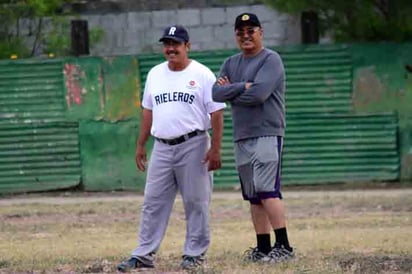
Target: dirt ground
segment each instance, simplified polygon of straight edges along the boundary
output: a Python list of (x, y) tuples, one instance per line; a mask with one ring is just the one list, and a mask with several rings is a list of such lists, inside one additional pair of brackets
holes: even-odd
[[(139, 202), (143, 201), (143, 194), (135, 192), (73, 192), (68, 191), (64, 192), (52, 192), (25, 194), (11, 195), (0, 197), (0, 205), (27, 204), (33, 203), (46, 204), (72, 204), (92, 202), (107, 202), (120, 200), (123, 201), (135, 201)], [(334, 190), (286, 190), (282, 192), (285, 199), (291, 198), (292, 199), (315, 197), (323, 196), (338, 197), (368, 196), (375, 195), (383, 197), (398, 197), (399, 195), (410, 194), (412, 195), (412, 185), (408, 188), (366, 189)], [(238, 191), (215, 191), (212, 195), (213, 198), (220, 199), (231, 199), (236, 200), (241, 199), (241, 193)]]
[[(407, 228), (411, 226), (412, 200), (412, 187), (404, 187), (392, 188), (356, 189), (324, 189), (290, 188), (283, 191), (287, 209), (287, 214), (294, 224), (294, 237), (301, 240), (301, 246), (303, 253), (305, 237), (313, 231), (310, 226), (336, 226), (337, 221), (339, 231), (349, 231), (356, 227), (358, 233), (380, 222), (381, 227), (376, 229), (387, 229), (405, 235)], [(52, 224), (60, 224), (71, 228), (74, 223), (87, 228), (93, 224), (101, 224), (102, 220), (110, 220), (115, 223), (120, 220), (126, 223), (133, 223), (137, 220), (136, 211), (143, 201), (143, 193), (133, 192), (97, 192), (59, 191), (53, 192), (0, 196), (0, 207), (16, 207), (28, 205), (38, 205), (44, 209), (44, 205), (68, 205), (73, 211), (24, 212), (18, 211), (0, 215), (0, 222), (15, 227), (25, 226), (34, 228)], [(412, 273), (412, 241), (409, 239), (410, 247), (405, 247), (408, 243), (401, 244), (408, 253), (399, 253), (390, 251), (371, 253), (367, 251), (350, 253), (322, 254), (322, 260), (329, 262), (336, 263), (342, 273)], [(229, 224), (234, 220), (241, 220), (249, 224), (248, 208), (247, 203), (241, 201), (240, 190), (235, 191), (214, 191), (213, 196), (211, 215), (214, 223), (219, 223), (219, 228), (224, 224)], [(70, 266), (70, 270), (77, 269), (84, 273), (112, 273), (115, 268), (115, 262), (100, 261), (94, 264)], [(172, 220), (184, 220), (184, 213), (179, 205), (172, 213)], [(4, 261), (2, 266), (0, 257), (0, 273), (7, 273), (7, 265), (8, 261)], [(309, 252), (301, 260), (309, 265), (311, 261), (305, 257), (318, 258)], [(298, 273), (304, 273), (303, 266), (291, 266)], [(30, 237), (47, 237), (46, 233), (35, 233)], [(330, 222), (319, 224), (311, 220), (329, 220)], [(103, 203), (93, 209), (91, 203)], [(382, 239), (395, 239), (388, 235)], [(370, 216), (364, 221), (361, 216)], [(82, 205), (90, 203), (91, 208)], [(390, 224), (395, 220), (397, 224)], [(104, 207), (104, 202), (109, 204)], [(325, 242), (330, 241), (325, 237)], [(110, 204), (117, 201), (120, 203)], [(25, 273), (35, 273), (30, 271)]]

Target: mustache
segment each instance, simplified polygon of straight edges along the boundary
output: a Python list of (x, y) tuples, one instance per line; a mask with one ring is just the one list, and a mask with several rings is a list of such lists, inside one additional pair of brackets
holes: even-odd
[(174, 50), (169, 50), (165, 53), (170, 54), (178, 54), (178, 52)]

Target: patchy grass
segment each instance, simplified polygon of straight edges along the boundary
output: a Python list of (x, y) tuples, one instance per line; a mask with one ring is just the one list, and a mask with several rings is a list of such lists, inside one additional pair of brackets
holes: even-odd
[[(284, 193), (287, 208), (289, 237), (298, 255), (293, 261), (276, 265), (259, 265), (242, 263), (241, 256), (244, 250), (255, 244), (255, 237), (250, 219), (248, 204), (240, 199), (240, 193), (215, 193), (212, 200), (211, 219), (212, 242), (208, 254), (207, 266), (200, 273), (412, 273), (412, 242), (410, 238), (412, 229), (412, 189), (391, 190), (321, 191), (292, 191)], [(42, 200), (7, 199), (0, 201), (0, 273), (113, 273), (118, 262), (127, 258), (136, 244), (138, 225), (143, 197), (136, 194), (133, 199), (125, 199), (121, 196), (110, 199), (68, 197), (54, 198), (46, 197)], [(180, 271), (179, 266), (185, 231), (184, 213), (181, 200), (177, 199), (166, 235), (156, 259), (156, 270), (151, 273), (176, 273)]]

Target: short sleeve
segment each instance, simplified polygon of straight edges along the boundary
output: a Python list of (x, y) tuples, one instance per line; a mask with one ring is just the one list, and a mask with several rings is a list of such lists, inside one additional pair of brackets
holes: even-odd
[(150, 85), (152, 77), (151, 76), (152, 72), (151, 74), (150, 70), (147, 76), (144, 90), (143, 95), (142, 104), (143, 108), (152, 110), (153, 106), (153, 104), (150, 92)]

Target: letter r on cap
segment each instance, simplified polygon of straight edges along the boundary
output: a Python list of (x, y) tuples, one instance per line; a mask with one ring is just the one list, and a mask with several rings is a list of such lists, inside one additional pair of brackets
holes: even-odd
[(169, 35), (175, 35), (176, 27), (171, 27), (169, 31)]

